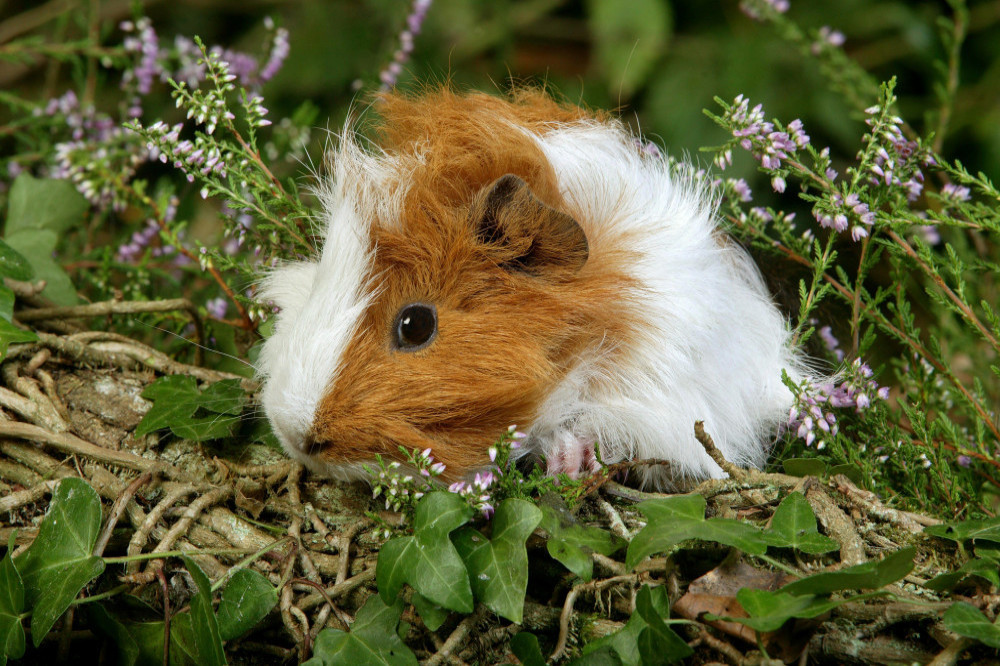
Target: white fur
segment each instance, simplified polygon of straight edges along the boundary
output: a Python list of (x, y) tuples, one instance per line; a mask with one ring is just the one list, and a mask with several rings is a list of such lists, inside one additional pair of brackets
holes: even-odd
[[(274, 431), (288, 453), (313, 468), (328, 473), (339, 471), (323, 464), (302, 448), (321, 399), (336, 379), (339, 363), (377, 289), (371, 271), (373, 257), (369, 231), (376, 214), (385, 220), (397, 217), (406, 185), (392, 160), (383, 155), (380, 159), (361, 150), (347, 132), (332, 159), (332, 178), (322, 180), (317, 192), (323, 211), (324, 247), (318, 260), (286, 264), (277, 268), (262, 282), (260, 299), (272, 301), (280, 310), (272, 335), (263, 346), (256, 371), (264, 383), (260, 399)], [(360, 467), (347, 477), (361, 475)]]
[(786, 323), (768, 296), (756, 267), (740, 247), (717, 236), (712, 197), (688, 178), (670, 169), (664, 159), (641, 152), (632, 135), (616, 123), (583, 122), (553, 129), (537, 140), (556, 172), (569, 210), (588, 235), (591, 261), (600, 261), (602, 252), (625, 247), (640, 255), (631, 272), (643, 287), (628, 296), (639, 310), (646, 329), (631, 348), (622, 350), (615, 341), (603, 340), (585, 353), (547, 400), (529, 431), (529, 441), (547, 455), (569, 437), (578, 441), (597, 441), (605, 464), (628, 459), (657, 458), (671, 460), (671, 477), (725, 477), (693, 437), (694, 421), (701, 420), (723, 454), (734, 464), (760, 466), (765, 462), (768, 442), (793, 403), (791, 395), (780, 379), (783, 368), (794, 378), (805, 372), (789, 347)]

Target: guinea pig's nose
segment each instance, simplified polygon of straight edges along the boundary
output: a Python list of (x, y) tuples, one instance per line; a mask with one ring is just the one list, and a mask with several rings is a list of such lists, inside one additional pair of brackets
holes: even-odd
[(306, 455), (312, 455), (321, 443), (314, 430), (310, 429), (304, 434), (301, 449)]

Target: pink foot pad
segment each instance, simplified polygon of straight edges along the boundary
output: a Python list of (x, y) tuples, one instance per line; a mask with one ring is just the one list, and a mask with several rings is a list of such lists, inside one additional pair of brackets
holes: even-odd
[(568, 431), (564, 431), (556, 435), (553, 442), (554, 446), (547, 453), (547, 474), (553, 476), (564, 472), (572, 479), (577, 479), (582, 475), (593, 474), (600, 470), (600, 465), (597, 460), (594, 449), (594, 440), (590, 438), (581, 438)]

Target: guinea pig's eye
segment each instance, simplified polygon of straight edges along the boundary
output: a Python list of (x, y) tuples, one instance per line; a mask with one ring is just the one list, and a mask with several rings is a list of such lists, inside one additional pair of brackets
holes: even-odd
[(395, 348), (404, 351), (415, 351), (426, 347), (435, 337), (437, 330), (437, 315), (435, 306), (421, 303), (413, 303), (403, 307), (396, 317), (393, 329)]

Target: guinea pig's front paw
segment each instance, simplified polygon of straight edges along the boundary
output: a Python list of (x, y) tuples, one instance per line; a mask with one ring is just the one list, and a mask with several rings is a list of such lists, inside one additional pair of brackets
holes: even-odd
[(561, 431), (553, 438), (551, 447), (547, 453), (547, 474), (552, 477), (563, 472), (572, 479), (598, 472), (600, 467), (595, 454), (595, 440), (591, 438), (578, 436), (568, 431)]

